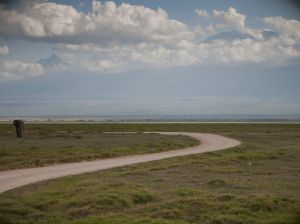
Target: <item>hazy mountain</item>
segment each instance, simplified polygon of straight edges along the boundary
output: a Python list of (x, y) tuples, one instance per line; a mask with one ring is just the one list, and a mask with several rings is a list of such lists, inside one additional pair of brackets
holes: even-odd
[[(230, 42), (236, 39), (254, 39), (254, 37), (249, 34), (239, 32), (235, 31), (226, 31), (228, 32), (224, 32), (218, 33), (204, 40), (203, 42), (208, 43), (212, 42), (216, 40), (222, 40)], [(263, 36), (265, 40), (267, 40), (278, 35), (279, 34), (271, 30), (265, 29), (262, 30), (260, 30), (260, 31)]]
[(62, 58), (55, 54), (53, 54), (49, 57), (44, 59), (41, 59), (37, 62), (40, 63), (43, 67), (47, 68), (51, 68), (63, 65), (65, 65), (68, 63), (62, 59)]
[(267, 29), (262, 29), (261, 32), (265, 40), (267, 40), (273, 37), (275, 37), (279, 35), (277, 32)]

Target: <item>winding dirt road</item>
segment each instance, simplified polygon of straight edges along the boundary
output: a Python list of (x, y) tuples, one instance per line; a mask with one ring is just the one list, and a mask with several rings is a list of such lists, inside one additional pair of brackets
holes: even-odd
[(157, 153), (127, 156), (115, 158), (105, 159), (90, 161), (71, 163), (34, 168), (20, 169), (11, 170), (0, 172), (0, 193), (25, 185), (48, 179), (52, 179), (65, 176), (85, 173), (117, 167), (134, 164), (174, 157), (194, 154), (219, 150), (234, 147), (240, 144), (240, 142), (236, 140), (218, 135), (211, 134), (195, 133), (165, 132), (155, 132), (157, 133), (169, 135), (175, 135), (180, 134), (189, 136), (198, 140), (202, 143), (197, 146), (181, 149)]

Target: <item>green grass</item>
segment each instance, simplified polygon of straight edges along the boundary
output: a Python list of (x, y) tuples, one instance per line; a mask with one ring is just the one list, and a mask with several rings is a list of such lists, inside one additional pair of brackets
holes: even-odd
[[(105, 124), (101, 125), (72, 125), (73, 130), (114, 131), (124, 130), (131, 131), (184, 131), (217, 133), (236, 138), (242, 141), (242, 145), (231, 149), (208, 153), (168, 159), (87, 174), (62, 178), (56, 180), (46, 181), (16, 189), (0, 195), (0, 223), (38, 223), (97, 224), (151, 224), (185, 224), (189, 223), (222, 224), (256, 223), (277, 224), (296, 224), (300, 222), (300, 125), (251, 124), (134, 124)], [(54, 131), (59, 129), (71, 127), (61, 125), (57, 127), (49, 124), (48, 128)], [(31, 128), (41, 127), (37, 125)]]
[(36, 128), (26, 124), (26, 131), (23, 139), (17, 139), (14, 134), (12, 126), (7, 126), (0, 125), (0, 170), (4, 170), (18, 168), (42, 166), (57, 163), (74, 162), (78, 161), (91, 160), (102, 158), (108, 158), (127, 155), (137, 154), (152, 153), (192, 146), (200, 143), (194, 139), (183, 135), (170, 136), (155, 134), (148, 134), (138, 133), (126, 134), (118, 133), (111, 134), (94, 131), (88, 132), (85, 130), (70, 130), (62, 126), (61, 128), (53, 131), (48, 131), (46, 125)]

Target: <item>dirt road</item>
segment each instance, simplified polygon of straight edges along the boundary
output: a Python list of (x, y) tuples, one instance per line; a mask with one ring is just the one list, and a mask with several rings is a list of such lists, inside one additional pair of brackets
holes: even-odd
[(218, 135), (211, 134), (195, 133), (164, 132), (158, 132), (161, 134), (173, 135), (180, 134), (192, 137), (201, 141), (201, 144), (197, 146), (181, 149), (150, 154), (134, 155), (114, 158), (72, 163), (62, 164), (43, 167), (11, 170), (0, 172), (0, 193), (25, 185), (48, 179), (52, 179), (65, 176), (85, 173), (117, 167), (134, 164), (174, 157), (194, 154), (219, 150), (234, 147), (240, 144), (240, 142), (236, 140)]

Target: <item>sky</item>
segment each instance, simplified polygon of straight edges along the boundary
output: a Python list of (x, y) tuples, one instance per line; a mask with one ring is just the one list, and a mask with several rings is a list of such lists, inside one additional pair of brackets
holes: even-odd
[(1, 1), (0, 8), (0, 116), (8, 117), (25, 116), (198, 116), (246, 115), (261, 116), (300, 116), (300, 5), (297, 1), (287, 0), (212, 0), (208, 1), (192, 0), (181, 1), (167, 0), (118, 0), (114, 1), (52, 0), (15, 0), (13, 1)]

